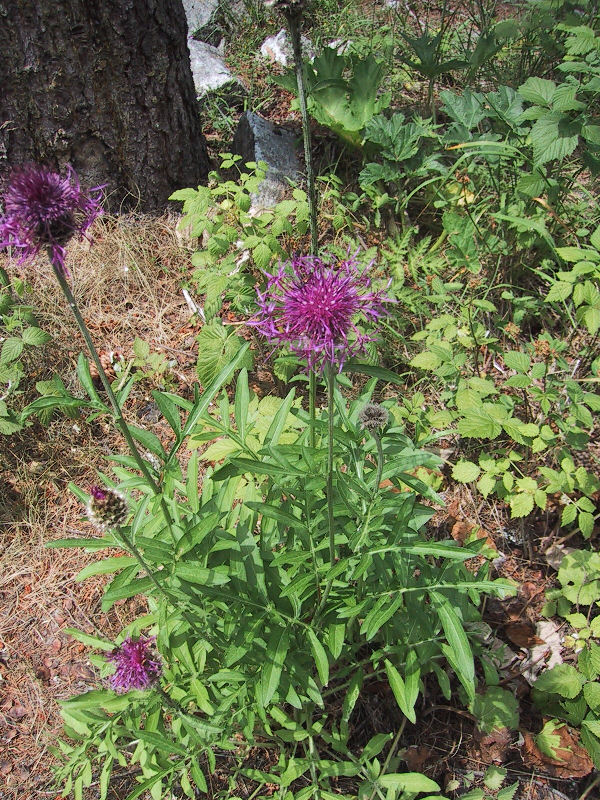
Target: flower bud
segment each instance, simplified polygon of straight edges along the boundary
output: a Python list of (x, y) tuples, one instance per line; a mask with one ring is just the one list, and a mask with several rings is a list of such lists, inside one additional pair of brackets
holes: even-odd
[(389, 420), (389, 413), (386, 408), (378, 404), (373, 404), (369, 403), (364, 406), (358, 414), (358, 418), (361, 428), (372, 433), (385, 426)]
[(128, 516), (129, 510), (125, 496), (119, 491), (112, 489), (106, 489), (99, 486), (93, 486), (90, 490), (90, 500), (86, 508), (87, 515), (89, 520), (98, 530), (103, 531), (123, 525)]

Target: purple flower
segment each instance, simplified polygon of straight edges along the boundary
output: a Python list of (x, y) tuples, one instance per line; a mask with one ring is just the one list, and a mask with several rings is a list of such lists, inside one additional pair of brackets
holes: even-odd
[(120, 646), (116, 647), (106, 658), (116, 664), (116, 670), (109, 680), (112, 689), (118, 692), (125, 692), (134, 689), (148, 689), (160, 676), (162, 667), (160, 661), (154, 659), (151, 647), (154, 637), (141, 637), (136, 640), (128, 636)]
[(0, 218), (0, 247), (13, 247), (21, 250), (20, 263), (36, 255), (41, 248), (47, 247), (53, 264), (64, 273), (65, 245), (73, 235), (83, 236), (98, 215), (102, 213), (101, 203), (103, 195), (103, 186), (94, 187), (87, 195), (81, 190), (78, 178), (73, 169), (68, 165), (66, 178), (44, 166), (28, 165), (15, 171), (4, 195), (4, 216)]
[(374, 338), (361, 332), (356, 325), (356, 319), (376, 320), (386, 312), (382, 304), (390, 300), (379, 291), (370, 291), (371, 283), (367, 273), (368, 269), (361, 270), (354, 256), (340, 262), (333, 256), (322, 258), (307, 256), (296, 256), (289, 262), (281, 264), (276, 274), (267, 274), (267, 289), (258, 295), (259, 312), (257, 318), (249, 322), (272, 342), (289, 346), (292, 351), (306, 360), (309, 368), (323, 371), (326, 365), (335, 366), (340, 372), (346, 359), (364, 351), (366, 344)]

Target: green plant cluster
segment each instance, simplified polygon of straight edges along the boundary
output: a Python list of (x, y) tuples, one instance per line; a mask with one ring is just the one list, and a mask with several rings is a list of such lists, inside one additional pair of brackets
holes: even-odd
[(558, 615), (566, 620), (574, 632), (565, 637), (565, 646), (572, 648), (577, 655), (576, 663), (562, 663), (542, 673), (533, 687), (533, 699), (545, 715), (553, 718), (544, 727), (537, 740), (538, 747), (555, 759), (560, 740), (555, 731), (560, 725), (559, 720), (581, 729), (581, 740), (597, 766), (600, 762), (600, 682), (600, 617), (595, 614), (600, 600), (600, 553), (586, 550), (577, 550), (563, 557), (558, 573), (559, 588), (548, 592), (544, 613), (549, 616)]
[(40, 328), (36, 319), (33, 308), (23, 302), (28, 288), (23, 280), (15, 278), (0, 290), (0, 330), (2, 342), (0, 352), (0, 435), (8, 435), (23, 429), (23, 419), (15, 400), (24, 391), (19, 388), (33, 363), (31, 355), (35, 349), (42, 347), (53, 338)]
[[(277, 783), (283, 792), (305, 775), (304, 788), (294, 796), (334, 796), (331, 780), (343, 776), (356, 777), (361, 798), (377, 790), (405, 798), (440, 788), (422, 774), (398, 771), (399, 757), (390, 749), (384, 765), (378, 755), (390, 745), (391, 734), (377, 733), (357, 755), (349, 748), (350, 720), (357, 701), (370, 682), (387, 678), (398, 706), (398, 718), (415, 722), (418, 697), (432, 677), (449, 700), (455, 675), (469, 701), (475, 701), (475, 660), (484, 657), (481, 642), (470, 630), (480, 620), (479, 599), (482, 592), (504, 595), (514, 590), (508, 581), (490, 579), (487, 561), (475, 573), (464, 564), (481, 550), (479, 543), (462, 548), (453, 541), (428, 541), (421, 531), (433, 510), (419, 502), (418, 494), (436, 500), (436, 494), (411, 473), (420, 465), (435, 466), (438, 458), (419, 449), (393, 424), (379, 436), (364, 433), (357, 416), (376, 388), (377, 378), (370, 379), (362, 395), (348, 405), (337, 388), (328, 413), (317, 418), (317, 446), (310, 446), (310, 420), (290, 391), (284, 399), (257, 399), (249, 389), (246, 369), (238, 375), (233, 403), (219, 389), (245, 358), (242, 350), (194, 403), (157, 390), (153, 395), (173, 431), (169, 450), (152, 435), (133, 432), (159, 463), (160, 495), (177, 522), (169, 527), (157, 511), (158, 496), (150, 497), (131, 457), (115, 457), (114, 475), (132, 499), (132, 522), (99, 538), (54, 541), (52, 546), (118, 550), (132, 541), (143, 559), (121, 555), (100, 559), (80, 572), (79, 580), (98, 574), (114, 574), (105, 590), (101, 608), (107, 612), (117, 600), (143, 593), (149, 597), (150, 612), (123, 631), (123, 638), (151, 625), (158, 630), (157, 646), (164, 661), (163, 688), (116, 697), (110, 690), (93, 690), (63, 704), (66, 731), (76, 743), (59, 745), (66, 764), (59, 774), (77, 797), (98, 771), (105, 794), (112, 766), (139, 765), (144, 780), (127, 798), (133, 800), (147, 790), (158, 799), (177, 781), (187, 796), (206, 789), (206, 777), (225, 753), (230, 762), (231, 787), (239, 774), (261, 785)], [(324, 439), (330, 426), (333, 434), (333, 471), (334, 558), (328, 531), (328, 459)], [(250, 747), (257, 744), (275, 748), (279, 758), (265, 772), (244, 763)], [(82, 642), (107, 651), (112, 643), (71, 630)], [(174, 457), (186, 445), (193, 447), (185, 470)], [(210, 462), (198, 491), (201, 461)], [(109, 670), (101, 657), (95, 659), (103, 675)], [(330, 711), (332, 698), (342, 711), (340, 716)], [(197, 447), (212, 442), (202, 456)]]

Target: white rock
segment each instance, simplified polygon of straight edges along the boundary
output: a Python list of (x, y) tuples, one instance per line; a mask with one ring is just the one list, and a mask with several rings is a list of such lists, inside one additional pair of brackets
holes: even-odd
[(201, 97), (228, 84), (236, 84), (236, 88), (243, 90), (241, 83), (234, 77), (225, 64), (219, 49), (206, 43), (188, 39), (191, 67), (197, 96)]
[(219, 6), (219, 0), (182, 0), (188, 24), (189, 33), (193, 35), (197, 31), (209, 23)]
[[(283, 27), (276, 35), (268, 37), (261, 46), (260, 51), (261, 55), (273, 63), (277, 63), (285, 67), (289, 65), (293, 64), (293, 53), (291, 44), (286, 30)], [(314, 59), (315, 52), (311, 42), (306, 36), (301, 36), (303, 58)]]

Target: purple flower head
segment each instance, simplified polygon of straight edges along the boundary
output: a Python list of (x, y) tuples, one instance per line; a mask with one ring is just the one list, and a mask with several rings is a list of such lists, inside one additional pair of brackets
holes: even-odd
[(116, 666), (115, 672), (109, 679), (111, 688), (117, 692), (124, 692), (134, 689), (147, 689), (159, 679), (162, 669), (160, 661), (155, 658), (151, 646), (155, 637), (145, 637), (141, 636), (136, 640), (128, 636), (122, 643), (106, 656), (107, 660), (114, 662)]
[(375, 338), (361, 332), (356, 325), (357, 318), (374, 321), (386, 313), (383, 304), (390, 300), (381, 291), (370, 291), (371, 283), (367, 273), (369, 268), (361, 270), (354, 256), (340, 262), (332, 255), (321, 258), (309, 256), (296, 256), (289, 262), (281, 264), (276, 274), (267, 274), (267, 289), (258, 295), (259, 310), (257, 318), (248, 322), (274, 343), (286, 345), (306, 361), (309, 368), (323, 371), (326, 365), (335, 366), (340, 372), (346, 359), (364, 351), (366, 344)]
[(4, 196), (4, 216), (0, 218), (0, 247), (13, 247), (21, 250), (20, 263), (33, 257), (44, 247), (48, 249), (52, 262), (61, 272), (65, 272), (65, 245), (75, 235), (83, 236), (98, 215), (102, 213), (101, 203), (103, 195), (103, 186), (94, 187), (88, 195), (82, 191), (77, 175), (71, 167), (67, 167), (67, 176), (63, 177), (44, 166), (27, 165), (14, 172)]

